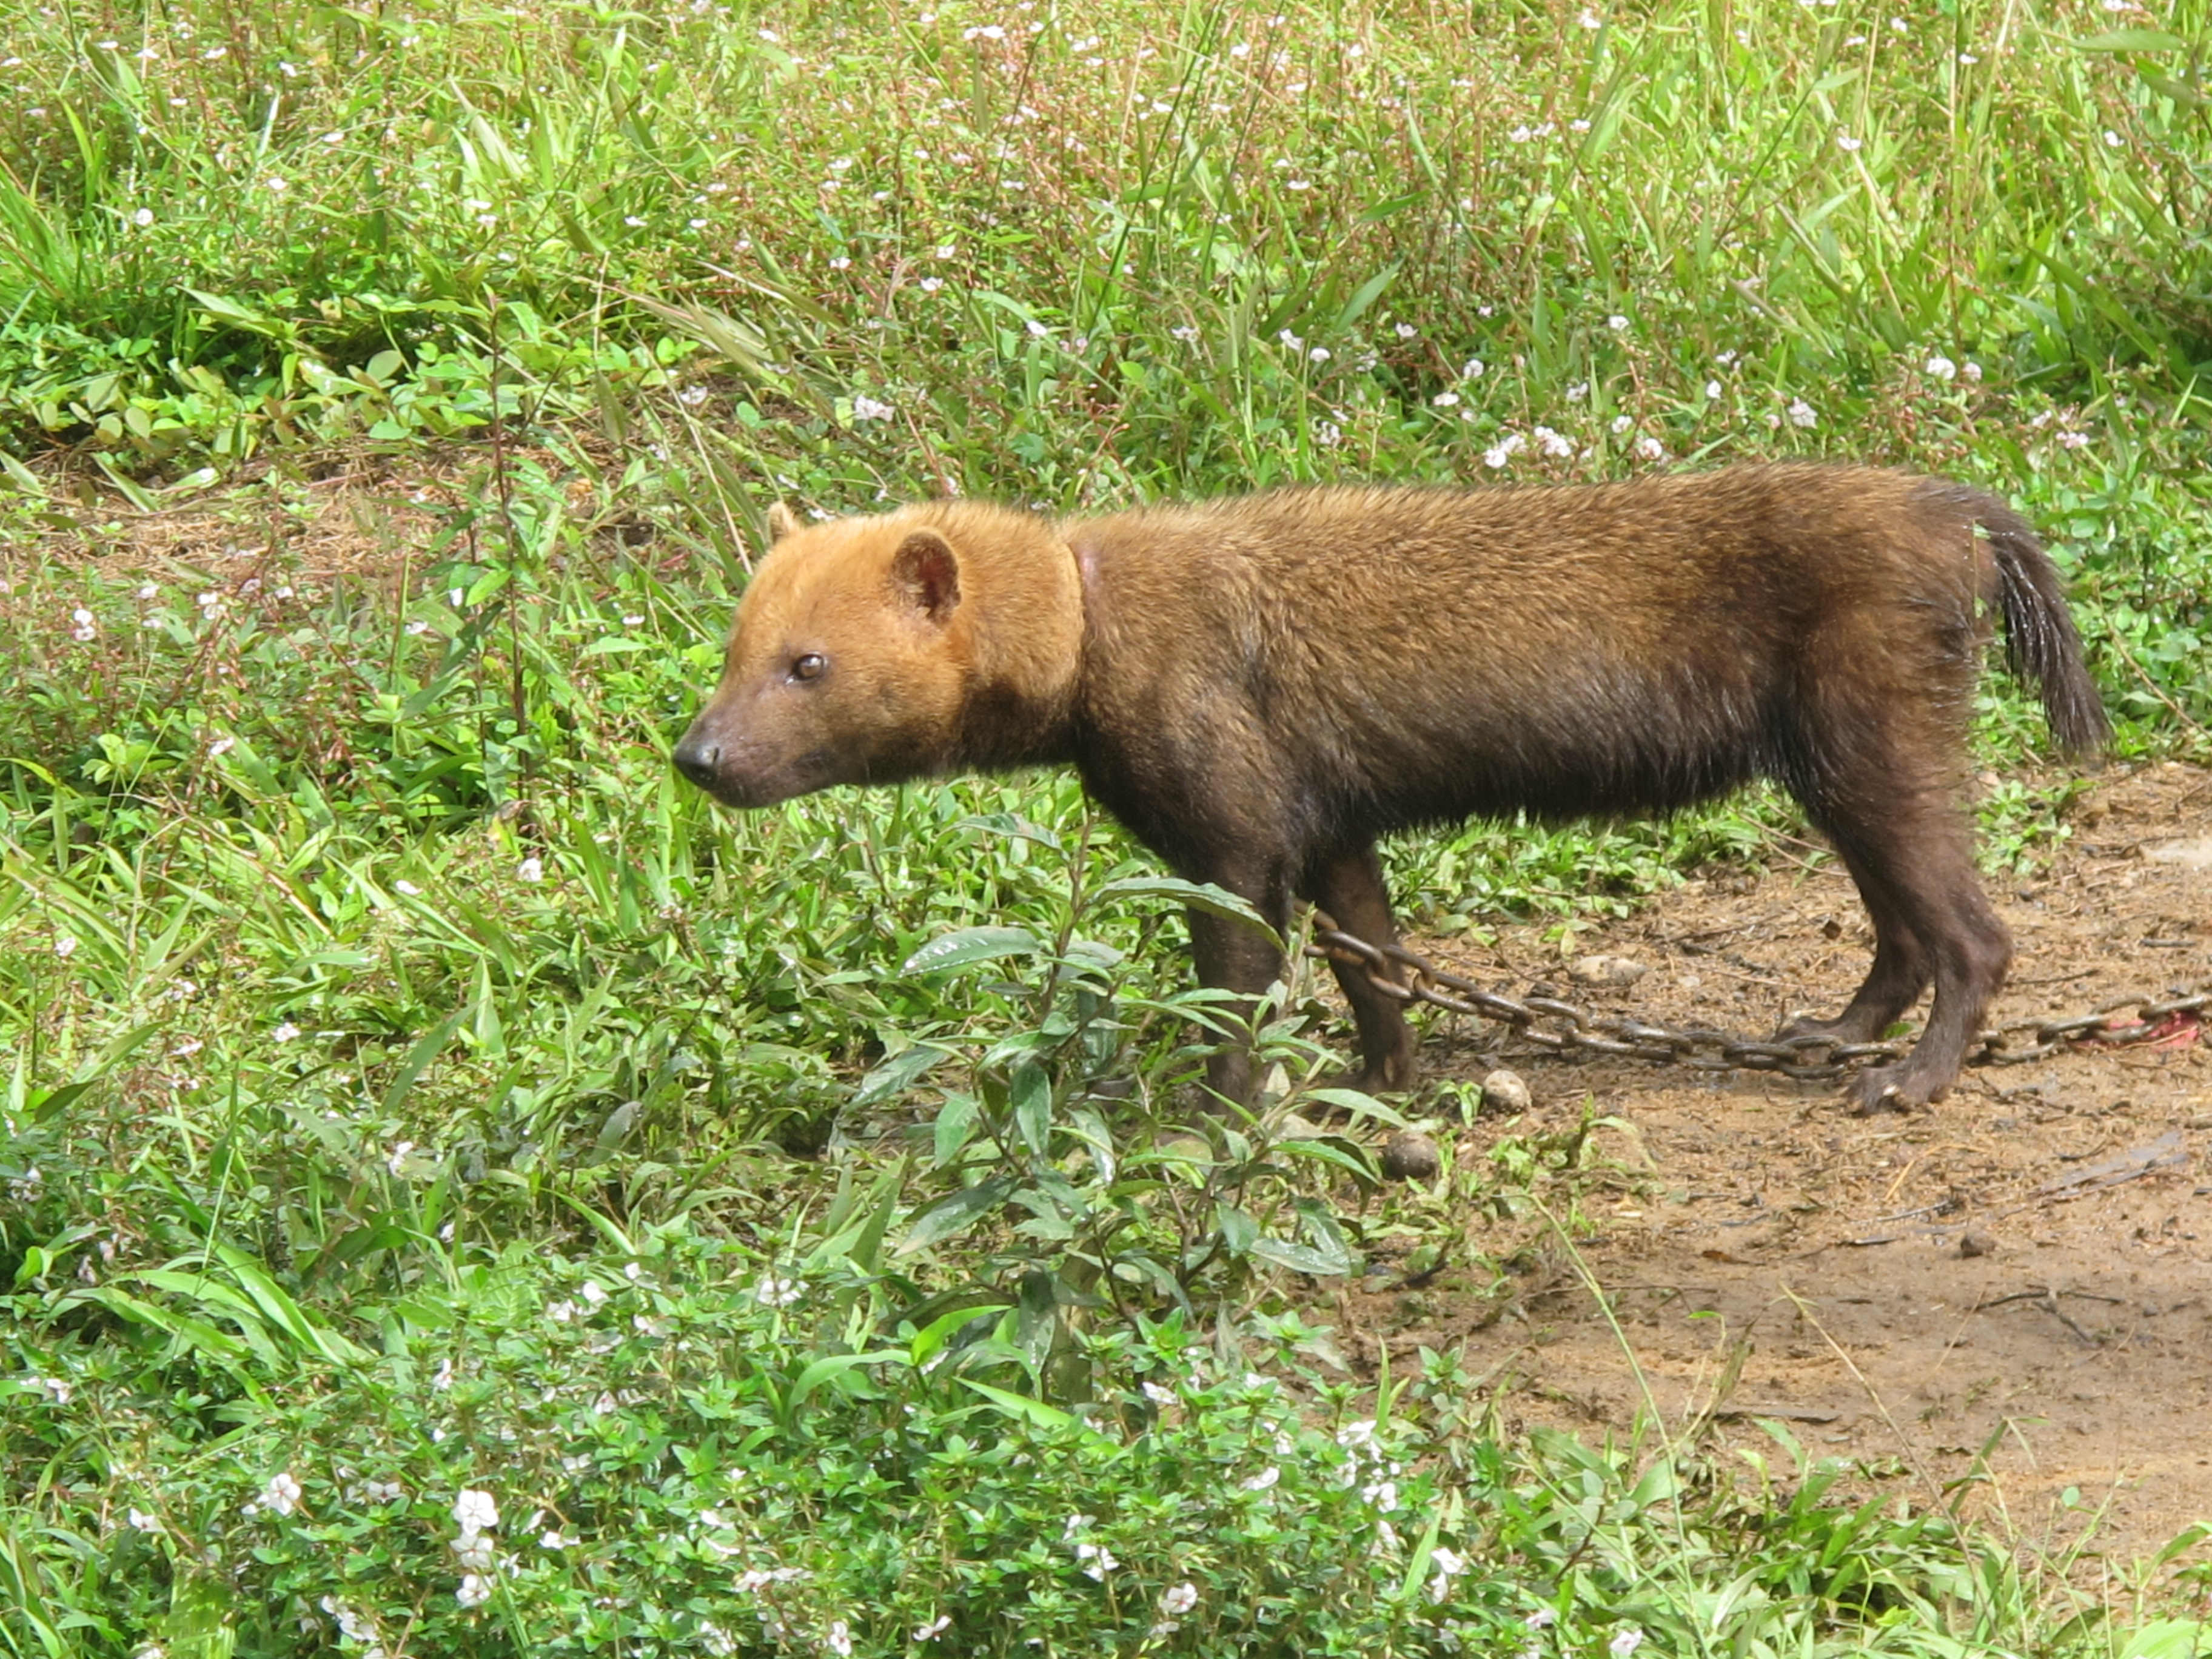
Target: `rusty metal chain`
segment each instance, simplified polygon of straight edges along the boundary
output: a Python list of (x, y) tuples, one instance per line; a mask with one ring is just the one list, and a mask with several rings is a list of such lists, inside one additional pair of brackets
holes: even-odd
[[(1365, 968), (1376, 991), (1398, 1001), (1421, 1003), (1505, 1024), (1520, 1038), (1554, 1054), (1608, 1054), (1701, 1069), (1770, 1071), (1807, 1080), (1832, 1079), (1856, 1064), (1901, 1058), (1909, 1044), (1891, 1042), (1847, 1043), (1818, 1034), (1759, 1041), (1704, 1026), (1680, 1029), (1630, 1017), (1599, 1013), (1558, 998), (1539, 995), (1514, 999), (1482, 988), (1401, 945), (1379, 946), (1340, 929), (1330, 916), (1316, 908), (1309, 957)], [(2206, 1015), (2212, 1008), (2212, 984), (2161, 998), (2131, 993), (2081, 1013), (2012, 1021), (1983, 1030), (1965, 1058), (1968, 1065), (2015, 1065), (2038, 1060), (2061, 1051), (2070, 1040), (2099, 1032), (2112, 1044), (2144, 1041), (2175, 1014)], [(2133, 1025), (2114, 1028), (2112, 1016), (2132, 1006)], [(1393, 964), (1407, 977), (1404, 983), (1389, 975)]]

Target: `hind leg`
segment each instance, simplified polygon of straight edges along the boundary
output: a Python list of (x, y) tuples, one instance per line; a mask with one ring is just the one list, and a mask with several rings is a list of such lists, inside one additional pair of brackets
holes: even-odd
[[(1411, 1086), (1416, 1073), (1413, 1039), (1401, 1002), (1376, 988), (1364, 966), (1332, 962), (1332, 969), (1351, 1007), (1358, 1033), (1362, 1060), (1361, 1069), (1342, 1079), (1347, 1086), (1368, 1092), (1400, 1090)], [(1346, 932), (1376, 945), (1395, 945), (1399, 940), (1378, 855), (1372, 840), (1333, 852), (1316, 862), (1305, 885), (1307, 895)], [(1401, 977), (1395, 965), (1385, 971), (1394, 981)]]
[(1899, 940), (1886, 966), (1879, 943), (1875, 969), (1836, 1025), (1855, 1030), (1863, 1020), (1870, 1036), (1901, 1012), (1920, 972), (1934, 981), (1935, 998), (1927, 1028), (1904, 1060), (1860, 1074), (1846, 1091), (1856, 1114), (1920, 1107), (1948, 1092), (2009, 966), (2013, 946), (2008, 931), (1990, 905), (1973, 868), (1966, 826), (1948, 789), (1927, 785), (1895, 792), (1874, 811), (1830, 823), (1875, 921), (1879, 939)]
[(1880, 866), (1832, 833), (1838, 854), (1850, 872), (1874, 927), (1876, 950), (1870, 971), (1845, 1008), (1833, 1018), (1800, 1016), (1784, 1025), (1781, 1036), (1820, 1036), (1844, 1044), (1873, 1042), (1918, 1000), (1931, 977), (1927, 951), (1888, 887), (1869, 872)]

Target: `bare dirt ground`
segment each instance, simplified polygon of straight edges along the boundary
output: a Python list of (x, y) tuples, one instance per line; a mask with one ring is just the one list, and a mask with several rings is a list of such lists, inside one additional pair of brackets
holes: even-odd
[[(1589, 1106), (1626, 1126), (1599, 1133), (1622, 1178), (1583, 1201), (1599, 1231), (1578, 1249), (1613, 1311), (1610, 1322), (1554, 1230), (1526, 1218), (1471, 1220), (1460, 1261), (1418, 1285), (1376, 1279), (1343, 1300), (1339, 1328), (1360, 1360), (1412, 1358), (1419, 1345), (1456, 1352), (1489, 1391), (1504, 1425), (1627, 1433), (1641, 1414), (1679, 1432), (1708, 1412), (1721, 1444), (1762, 1451), (1778, 1474), (1790, 1464), (1753, 1419), (1779, 1419), (1811, 1455), (1853, 1462), (1863, 1490), (1907, 1492), (1925, 1504), (1978, 1471), (1965, 1504), (2078, 1571), (2140, 1559), (2212, 1515), (2212, 1027), (2186, 1015), (2166, 1023), (2159, 1044), (2080, 1043), (2040, 1063), (1971, 1070), (1932, 1112), (1854, 1119), (1830, 1086), (1739, 1072), (1704, 1079), (1629, 1060), (1565, 1061), (1503, 1052), (1532, 1090), (1533, 1107), (1517, 1123), (1483, 1116), (1460, 1134), (1457, 1158), (1481, 1159), (1501, 1133), (1571, 1127)], [(2072, 810), (2073, 837), (2034, 878), (1989, 884), (2020, 951), (1993, 1021), (2090, 1010), (2128, 994), (2212, 988), (2212, 772), (2167, 763), (2108, 772)], [(1846, 876), (1832, 864), (1689, 885), (1574, 948), (1632, 958), (1649, 970), (1632, 989), (1570, 995), (1655, 1020), (1766, 1034), (1789, 1009), (1840, 1006), (1868, 966), (1872, 937)], [(1563, 980), (1559, 947), (1534, 926), (1502, 933), (1494, 948), (1419, 939), (1414, 945), (1471, 977), (1511, 990)], [(1475, 1079), (1498, 1058), (1471, 1021), (1465, 1038), (1431, 1030), (1426, 1063)], [(1732, 1387), (1723, 1380), (1736, 1345), (1749, 1345)]]

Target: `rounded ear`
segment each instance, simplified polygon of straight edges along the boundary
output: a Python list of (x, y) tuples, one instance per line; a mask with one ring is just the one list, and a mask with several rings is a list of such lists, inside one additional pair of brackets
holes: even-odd
[(895, 589), (907, 604), (939, 626), (947, 622), (961, 601), (958, 559), (950, 543), (936, 530), (925, 528), (910, 531), (892, 556), (890, 574)]
[(787, 504), (780, 501), (771, 504), (767, 512), (766, 521), (771, 545), (796, 532), (800, 527), (798, 519)]

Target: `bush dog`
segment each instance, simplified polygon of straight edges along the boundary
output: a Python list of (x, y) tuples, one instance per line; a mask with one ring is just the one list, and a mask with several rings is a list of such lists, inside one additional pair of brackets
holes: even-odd
[[(2069, 750), (2094, 750), (2108, 731), (2055, 569), (2025, 520), (1991, 495), (1895, 471), (1784, 463), (1592, 486), (1459, 489), (1309, 487), (1066, 521), (957, 500), (801, 527), (780, 507), (770, 514), (774, 543), (741, 602), (720, 684), (674, 750), (683, 775), (727, 805), (758, 808), (836, 784), (880, 783), (957, 771), (1073, 763), (1090, 792), (1182, 877), (1237, 892), (1280, 929), (1302, 896), (1372, 942), (1396, 939), (1376, 838), (1405, 828), (1524, 811), (1543, 819), (1673, 811), (1765, 776), (1785, 786), (1836, 848), (1872, 918), (1873, 968), (1841, 1014), (1784, 1028), (1854, 1042), (1875, 1037), (1934, 984), (1927, 1028), (1906, 1056), (1852, 1080), (1856, 1110), (1918, 1108), (1946, 1092), (2010, 963), (2011, 939), (1978, 884), (1962, 795), (1972, 694), (1991, 611), (2002, 616), (2014, 669), (2038, 687), (2055, 736)], [(1403, 1088), (1414, 1076), (1413, 1040), (1399, 1006), (1355, 970), (1337, 970), (1359, 1035), (1364, 1089)], [(1188, 920), (1200, 981), (1250, 996), (1280, 976), (1280, 954), (1255, 929), (1194, 912)], [(1232, 1101), (1249, 1097), (1250, 1059), (1231, 1045), (1210, 1062), (1209, 1086)]]

